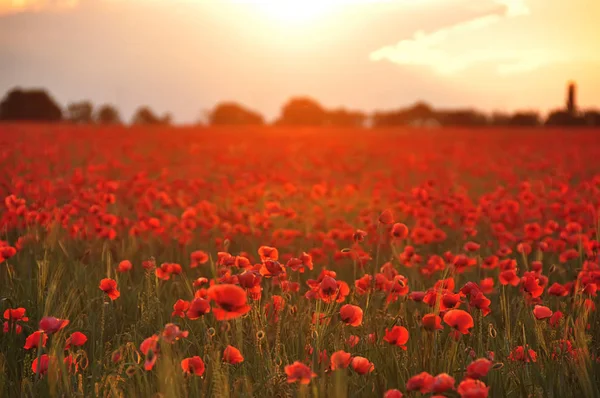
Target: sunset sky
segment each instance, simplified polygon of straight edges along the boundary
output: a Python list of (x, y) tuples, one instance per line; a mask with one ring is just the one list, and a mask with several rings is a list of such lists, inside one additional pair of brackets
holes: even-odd
[(0, 96), (14, 86), (48, 88), (61, 105), (88, 98), (96, 104), (115, 103), (127, 121), (137, 106), (147, 104), (159, 113), (170, 111), (178, 122), (191, 122), (220, 100), (235, 100), (274, 118), (285, 101), (294, 95), (308, 95), (331, 107), (344, 106), (368, 111), (395, 108), (423, 100), (442, 108), (474, 107), (488, 111), (496, 110), (537, 109), (543, 112), (563, 106), (567, 81), (575, 80), (579, 87), (578, 97), (580, 106), (600, 108), (600, 1), (596, 0), (281, 0), (246, 1), (220, 0), (0, 0)]

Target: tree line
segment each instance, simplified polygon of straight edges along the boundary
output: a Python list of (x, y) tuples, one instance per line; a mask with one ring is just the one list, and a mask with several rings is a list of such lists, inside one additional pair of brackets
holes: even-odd
[[(342, 108), (328, 109), (310, 97), (297, 97), (289, 100), (282, 108), (279, 116), (272, 124), (282, 126), (320, 126), (365, 127), (422, 126), (470, 126), (474, 127), (495, 126), (600, 126), (600, 110), (590, 110), (583, 112), (569, 112), (565, 109), (554, 110), (545, 119), (537, 112), (496, 113), (488, 114), (472, 109), (458, 109), (442, 110), (433, 108), (426, 103), (420, 102), (408, 107), (385, 111), (377, 111), (371, 114), (364, 112)], [(79, 124), (90, 124), (111, 125), (124, 124), (119, 111), (114, 105), (104, 104), (96, 107), (89, 101), (72, 102), (63, 110), (46, 91), (41, 89), (29, 90), (15, 88), (7, 93), (0, 103), (0, 121), (68, 122)], [(267, 125), (264, 116), (236, 102), (224, 102), (218, 104), (206, 114), (206, 124), (215, 126), (224, 125)], [(172, 125), (171, 114), (158, 115), (148, 106), (142, 106), (137, 109), (130, 123), (134, 125)]]

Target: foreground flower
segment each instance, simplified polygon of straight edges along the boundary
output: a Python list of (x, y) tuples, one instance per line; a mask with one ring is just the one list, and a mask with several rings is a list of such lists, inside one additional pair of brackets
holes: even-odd
[(508, 359), (512, 361), (527, 362), (525, 363), (532, 362), (537, 362), (537, 353), (532, 349), (527, 349), (522, 346), (516, 346), (511, 352)]
[(462, 398), (488, 398), (489, 388), (482, 381), (473, 379), (467, 378), (460, 383), (457, 390), (461, 397)]
[(206, 314), (210, 312), (211, 308), (208, 300), (201, 298), (195, 298), (190, 304), (188, 309), (186, 313), (187, 318), (191, 320), (195, 320)]
[(302, 384), (309, 384), (312, 378), (317, 376), (309, 367), (300, 362), (297, 361), (292, 364), (285, 366), (285, 372), (287, 376), (287, 382), (290, 383), (299, 382)]
[(181, 331), (179, 327), (173, 323), (169, 323), (165, 325), (162, 335), (163, 340), (168, 343), (173, 343), (181, 338), (185, 338), (189, 335), (189, 331)]
[(70, 337), (66, 340), (65, 346), (65, 350), (67, 350), (72, 346), (82, 346), (88, 341), (87, 337), (86, 335), (82, 333), (77, 331), (77, 332), (72, 333)]
[(153, 368), (155, 364), (157, 359), (157, 355), (159, 351), (159, 335), (153, 335), (142, 342), (140, 346), (140, 351), (146, 356), (145, 360), (144, 365), (145, 370), (149, 371)]
[(351, 364), (353, 370), (357, 373), (361, 375), (364, 375), (371, 372), (375, 369), (374, 364), (371, 362), (366, 358), (358, 356), (357, 356), (352, 359)]
[(277, 261), (279, 257), (279, 254), (277, 249), (272, 247), (266, 246), (262, 246), (258, 248), (258, 253), (260, 257), (263, 262), (267, 260)]
[(341, 369), (345, 369), (350, 365), (351, 359), (351, 354), (341, 350), (333, 353), (330, 359), (330, 364), (331, 370)]
[(408, 330), (404, 327), (400, 326), (395, 326), (390, 330), (386, 329), (385, 333), (384, 340), (390, 344), (398, 346), (407, 351), (407, 347), (405, 345), (409, 339), (409, 334)]
[(454, 389), (455, 379), (446, 373), (442, 373), (434, 377), (432, 388), (432, 393), (442, 393)]
[(21, 307), (19, 308), (13, 309), (9, 309), (5, 310), (3, 315), (5, 320), (26, 322), (30, 319), (26, 316), (26, 309)]
[(402, 398), (403, 396), (402, 392), (396, 389), (390, 389), (385, 392), (383, 398)]
[(186, 358), (182, 360), (181, 364), (182, 370), (187, 374), (192, 374), (198, 376), (202, 376), (205, 371), (205, 365), (202, 359), (198, 356), (193, 356), (195, 357)]
[(185, 316), (185, 312), (189, 309), (190, 305), (191, 304), (187, 301), (180, 299), (173, 305), (173, 311), (171, 315), (173, 317), (179, 317), (184, 318)]
[(484, 358), (481, 358), (474, 361), (467, 366), (467, 377), (473, 379), (480, 379), (486, 376), (492, 367), (493, 363), (489, 360)]
[(230, 345), (228, 345), (225, 349), (223, 353), (223, 361), (224, 361), (230, 364), (235, 365), (243, 362), (244, 360), (243, 356), (242, 355), (238, 349)]
[(105, 278), (100, 281), (100, 285), (99, 286), (100, 290), (101, 290), (108, 295), (110, 299), (114, 301), (115, 300), (120, 297), (120, 293), (117, 289), (117, 282), (114, 280), (109, 278)]
[(51, 334), (57, 332), (65, 327), (69, 324), (69, 320), (65, 320), (53, 317), (43, 317), (39, 323), (39, 328), (45, 332)]
[(472, 316), (464, 310), (454, 309), (447, 312), (446, 313), (443, 318), (444, 322), (461, 333), (464, 334), (468, 334), (470, 328), (474, 327), (474, 322)]
[(24, 348), (27, 350), (34, 348), (44, 347), (45, 347), (47, 342), (48, 338), (47, 334), (43, 331), (35, 331), (35, 332), (28, 336), (25, 343)]
[(427, 314), (423, 316), (421, 323), (424, 329), (431, 331), (440, 330), (444, 328), (441, 324), (441, 317), (435, 314)]
[(209, 258), (208, 254), (203, 251), (199, 250), (191, 253), (190, 258), (191, 259), (190, 268), (195, 268), (199, 266), (208, 262)]
[(405, 224), (401, 223), (395, 223), (392, 228), (391, 233), (392, 236), (397, 239), (404, 239), (408, 236), (409, 232), (408, 228)]
[(49, 366), (50, 359), (48, 355), (44, 354), (39, 357), (39, 362), (37, 357), (34, 359), (32, 365), (32, 371), (36, 374), (43, 375), (47, 373)]
[(340, 310), (340, 315), (343, 322), (352, 326), (357, 326), (361, 325), (363, 317), (363, 312), (361, 308), (357, 306), (347, 304), (342, 306)]
[(534, 308), (533, 313), (536, 318), (536, 319), (541, 320), (546, 319), (551, 317), (553, 313), (548, 307), (539, 305), (536, 305)]
[(434, 377), (427, 372), (423, 372), (410, 378), (406, 384), (407, 391), (418, 391), (424, 394), (431, 392), (433, 387)]
[(213, 309), (213, 312), (217, 320), (230, 320), (241, 316), (249, 312), (251, 308), (247, 303), (247, 296), (245, 291), (239, 286), (231, 284), (221, 284), (212, 286), (208, 290), (208, 297), (216, 303), (218, 307)]
[(133, 267), (132, 263), (128, 260), (122, 260), (118, 265), (117, 270), (122, 273), (130, 271)]

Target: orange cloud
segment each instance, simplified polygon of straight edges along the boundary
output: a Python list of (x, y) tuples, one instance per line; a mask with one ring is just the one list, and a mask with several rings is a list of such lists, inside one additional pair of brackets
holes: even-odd
[[(466, 69), (475, 64), (489, 62), (499, 62), (497, 72), (507, 74), (532, 70), (553, 61), (551, 54), (544, 51), (523, 51), (499, 48), (495, 46), (494, 40), (490, 40), (485, 48), (466, 48), (456, 49), (456, 42), (462, 41), (467, 42), (473, 34), (479, 34), (483, 31), (508, 19), (530, 15), (530, 10), (524, 0), (494, 0), (487, 12), (482, 15), (469, 20), (445, 27), (429, 33), (417, 31), (411, 39), (402, 40), (396, 44), (385, 46), (371, 53), (370, 58), (374, 61), (387, 60), (397, 64), (429, 67), (440, 74), (447, 75), (456, 73)], [(454, 46), (454, 50), (448, 49)]]

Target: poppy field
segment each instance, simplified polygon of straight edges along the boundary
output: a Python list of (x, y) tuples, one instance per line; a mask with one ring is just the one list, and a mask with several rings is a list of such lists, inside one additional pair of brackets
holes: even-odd
[(0, 309), (4, 319), (0, 339), (0, 391), (4, 396), (195, 397), (600, 397), (600, 326), (597, 291), (600, 281), (600, 132), (595, 130), (506, 129), (372, 130), (345, 129), (113, 127), (0, 125)]

